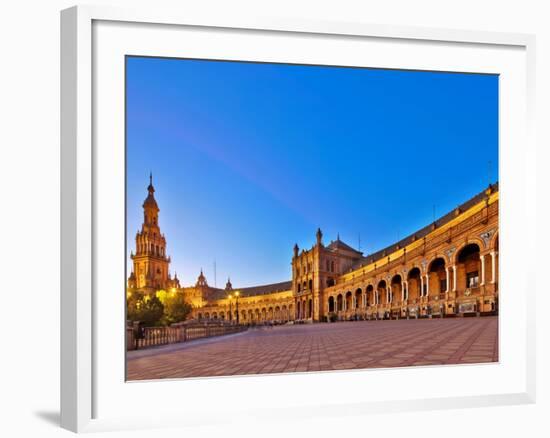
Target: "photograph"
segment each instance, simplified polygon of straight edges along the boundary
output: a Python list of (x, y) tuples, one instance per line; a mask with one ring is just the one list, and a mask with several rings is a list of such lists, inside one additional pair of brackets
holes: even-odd
[(126, 381), (339, 371), (348, 370), (499, 363), (499, 75), (445, 71), (421, 71), (366, 67), (137, 56), (125, 56), (126, 261), (126, 287), (112, 294), (125, 294), (126, 307), (120, 323), (126, 327)]

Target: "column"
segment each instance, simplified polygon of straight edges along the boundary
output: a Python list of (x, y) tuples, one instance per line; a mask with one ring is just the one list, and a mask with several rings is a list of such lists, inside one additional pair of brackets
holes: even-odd
[(424, 276), (422, 275), (420, 275), (421, 284), (420, 285), (420, 297), (423, 297), (424, 295)]
[(453, 292), (456, 292), (457, 284), (457, 280), (456, 269), (457, 271), (456, 265), (454, 265), (452, 266), (453, 272)]
[(366, 292), (362, 294), (362, 307), (364, 308), (368, 307), (366, 305), (367, 300), (367, 296)]
[(426, 296), (430, 295), (429, 294), (429, 273), (427, 273), (426, 276)]
[(446, 288), (445, 293), (448, 293), (450, 289), (450, 276), (449, 267), (446, 267)]
[(405, 281), (402, 281), (402, 287), (401, 300), (402, 302), (405, 301)]
[(409, 298), (409, 293), (408, 280), (405, 280), (406, 292), (405, 296), (407, 301)]
[(480, 255), (481, 269), (481, 281), (480, 286), (483, 286), (485, 283), (485, 263), (484, 261), (485, 257), (484, 255)]
[(496, 281), (496, 253), (495, 251), (491, 251), (490, 256), (491, 254), (491, 284), (494, 284)]

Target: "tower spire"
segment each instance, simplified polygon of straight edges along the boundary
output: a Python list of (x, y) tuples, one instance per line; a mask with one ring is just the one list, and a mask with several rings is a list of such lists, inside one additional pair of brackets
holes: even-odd
[(153, 186), (152, 179), (152, 172), (150, 172), (150, 177), (149, 175), (150, 182), (148, 187), (147, 188), (148, 191), (151, 196), (154, 192), (155, 191)]

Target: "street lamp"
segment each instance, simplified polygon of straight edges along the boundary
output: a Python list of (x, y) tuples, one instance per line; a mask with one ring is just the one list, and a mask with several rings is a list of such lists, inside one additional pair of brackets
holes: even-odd
[(229, 321), (232, 321), (232, 304), (231, 302), (232, 294), (228, 294), (229, 306)]
[(236, 302), (236, 306), (237, 318), (236, 316), (237, 325), (239, 325), (239, 312), (238, 301), (240, 293), (241, 292), (237, 291), (235, 293)]

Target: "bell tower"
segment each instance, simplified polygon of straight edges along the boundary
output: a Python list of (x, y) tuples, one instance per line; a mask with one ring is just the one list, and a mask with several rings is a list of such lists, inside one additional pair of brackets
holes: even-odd
[(136, 253), (131, 255), (133, 262), (133, 271), (129, 280), (137, 289), (147, 289), (151, 292), (169, 287), (169, 270), (170, 258), (166, 254), (166, 241), (164, 236), (161, 232), (158, 222), (158, 218), (159, 208), (155, 199), (154, 194), (155, 190), (152, 181), (152, 174), (150, 174), (150, 182), (147, 188), (148, 194), (143, 204), (143, 222), (141, 230), (136, 233)]

